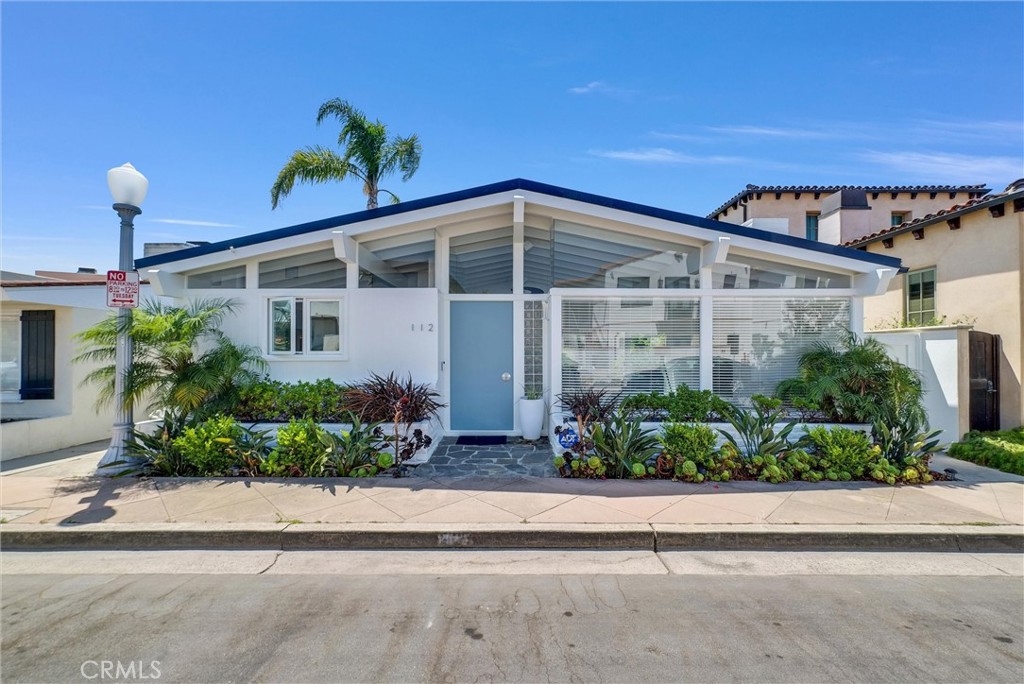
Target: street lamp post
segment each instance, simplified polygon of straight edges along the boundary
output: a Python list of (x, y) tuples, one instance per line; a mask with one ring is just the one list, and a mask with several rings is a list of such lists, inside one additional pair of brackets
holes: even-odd
[[(126, 380), (132, 369), (132, 343), (128, 333), (132, 315), (131, 308), (119, 308), (117, 315), (117, 333), (115, 363), (115, 413), (111, 443), (99, 464), (100, 468), (127, 461), (126, 446), (131, 440), (134, 427), (133, 410), (130, 400), (126, 395)], [(108, 185), (114, 201), (113, 208), (121, 219), (120, 232), (119, 271), (134, 271), (133, 248), (133, 219), (142, 212), (140, 207), (148, 190), (148, 180), (129, 163), (109, 170), (107, 175)]]

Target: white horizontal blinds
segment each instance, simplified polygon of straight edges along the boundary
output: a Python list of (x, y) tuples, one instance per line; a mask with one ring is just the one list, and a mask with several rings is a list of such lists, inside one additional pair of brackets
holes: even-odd
[(852, 284), (851, 275), (823, 270), (805, 266), (770, 261), (744, 255), (730, 254), (729, 261), (713, 266), (712, 287), (718, 289), (835, 289), (850, 288)]
[(664, 394), (679, 385), (699, 388), (699, 301), (695, 298), (639, 297), (611, 297), (596, 299), (566, 297), (562, 302), (561, 358), (562, 362), (562, 393), (588, 388), (602, 389), (625, 396), (658, 391)]
[(276, 288), (346, 288), (347, 265), (336, 258), (333, 249), (326, 249), (265, 261), (259, 263), (259, 287), (267, 289)]
[(246, 285), (246, 269), (245, 265), (241, 265), (187, 276), (187, 288), (192, 289), (244, 289)]
[(772, 395), (780, 381), (797, 374), (800, 355), (818, 341), (839, 342), (850, 327), (850, 302), (848, 298), (829, 298), (738, 297), (734, 298), (716, 298), (713, 303), (713, 392), (730, 402), (747, 403), (753, 394)]

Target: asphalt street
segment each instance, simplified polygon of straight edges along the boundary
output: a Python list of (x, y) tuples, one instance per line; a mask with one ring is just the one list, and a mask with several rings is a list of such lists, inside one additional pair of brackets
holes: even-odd
[(116, 681), (206, 682), (1014, 682), (1024, 681), (1024, 572), (1021, 555), (981, 554), (649, 552), (31, 552), (2, 554), (1, 676), (4, 683)]

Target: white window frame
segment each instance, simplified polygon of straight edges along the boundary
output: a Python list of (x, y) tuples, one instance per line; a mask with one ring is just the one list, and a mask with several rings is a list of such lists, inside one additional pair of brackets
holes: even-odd
[(14, 337), (16, 346), (17, 382), (17, 386), (9, 389), (4, 389), (0, 388), (0, 403), (19, 403), (22, 401), (20, 395), (20, 389), (21, 365), (23, 362), (21, 346), (21, 331), (20, 312), (1, 314), (0, 318), (5, 326), (12, 326), (15, 330)]
[[(307, 359), (333, 359), (344, 360), (348, 358), (348, 345), (347, 296), (317, 294), (311, 295), (282, 295), (266, 295), (263, 309), (264, 313), (264, 351), (268, 358), (277, 360), (284, 359), (296, 360)], [(338, 350), (316, 351), (308, 349), (311, 331), (311, 304), (319, 302), (337, 303), (339, 317)], [(291, 321), (289, 350), (275, 351), (273, 347), (273, 322), (272, 309), (274, 302), (289, 301)], [(302, 311), (303, 349), (298, 349), (296, 337), (296, 302), (303, 302)]]

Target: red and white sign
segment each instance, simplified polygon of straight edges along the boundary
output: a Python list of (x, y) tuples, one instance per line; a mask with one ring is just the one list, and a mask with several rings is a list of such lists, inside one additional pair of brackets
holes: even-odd
[(139, 306), (139, 274), (134, 271), (122, 271), (112, 270), (107, 272), (107, 306), (117, 308), (135, 308)]

